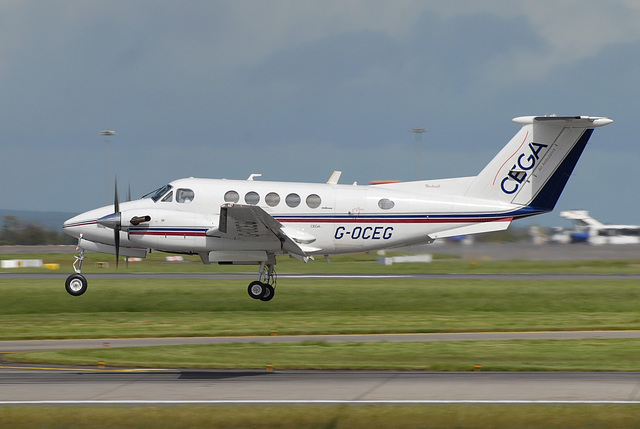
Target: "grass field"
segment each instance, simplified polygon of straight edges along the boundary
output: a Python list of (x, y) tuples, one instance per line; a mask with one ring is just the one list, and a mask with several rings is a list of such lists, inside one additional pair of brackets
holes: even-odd
[(290, 344), (238, 344), (192, 345), (164, 347), (136, 347), (20, 353), (5, 355), (3, 360), (34, 363), (96, 366), (98, 362), (103, 362), (110, 366), (160, 368), (226, 368), (245, 369), (265, 368), (268, 364), (277, 369), (422, 370), (445, 371), (472, 371), (479, 364), (483, 371), (640, 371), (640, 362), (637, 358), (640, 347), (640, 339), (620, 339), (612, 340), (594, 339), (590, 340), (531, 340), (416, 343), (412, 342), (331, 343), (318, 341), (308, 341)]
[[(288, 279), (280, 284), (275, 300), (267, 303), (250, 299), (246, 294), (246, 282), (238, 280), (212, 282), (204, 280), (141, 280), (94, 280), (89, 291), (81, 297), (69, 297), (56, 280), (0, 280), (0, 331), (3, 339), (144, 337), (240, 335), (269, 335), (272, 329), (282, 334), (316, 334), (568, 330), (617, 330), (640, 329), (640, 291), (635, 280), (526, 281), (466, 280)], [(358, 368), (471, 370), (474, 364), (481, 364), (488, 370), (638, 370), (634, 355), (626, 353), (640, 346), (635, 340), (596, 340), (590, 341), (548, 341), (468, 342), (437, 344), (386, 343), (337, 345), (311, 342), (293, 345), (226, 345), (128, 349), (123, 356), (118, 349), (95, 351), (66, 351), (10, 356), (5, 359), (68, 363), (94, 363), (102, 359), (113, 365), (187, 367), (218, 367), (259, 368), (270, 362), (281, 368)], [(542, 359), (531, 359), (532, 354), (546, 357)], [(250, 356), (262, 356), (257, 361)]]
[(245, 280), (224, 280), (213, 282), (205, 280), (93, 280), (87, 293), (80, 297), (68, 296), (58, 280), (0, 280), (0, 335), (5, 339), (130, 337), (149, 336), (269, 335), (272, 329), (284, 334), (317, 334), (415, 332), (525, 331), (544, 330), (617, 330), (640, 329), (640, 291), (635, 280), (536, 281), (377, 279), (289, 279), (280, 282), (275, 299), (267, 303), (248, 298)]
[(283, 428), (349, 429), (370, 428), (440, 428), (445, 427), (482, 429), (489, 428), (594, 428), (635, 428), (640, 420), (640, 407), (628, 405), (512, 405), (508, 406), (488, 405), (463, 405), (391, 406), (380, 405), (360, 406), (268, 406), (234, 407), (221, 406), (145, 407), (26, 407), (0, 408), (0, 426), (6, 428), (152, 428), (156, 429), (171, 428)]

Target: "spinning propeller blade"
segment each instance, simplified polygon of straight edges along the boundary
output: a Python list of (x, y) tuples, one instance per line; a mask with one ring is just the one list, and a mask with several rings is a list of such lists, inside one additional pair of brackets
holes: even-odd
[(114, 226), (114, 239), (116, 262), (116, 268), (118, 268), (119, 262), (120, 241), (121, 219), (121, 214), (119, 208), (118, 188), (117, 183), (117, 178), (116, 176), (115, 183), (114, 210), (114, 214), (116, 215), (117, 220)]
[[(116, 259), (116, 267), (119, 267), (120, 245), (120, 233), (122, 229), (122, 214), (120, 210), (119, 203), (117, 177), (115, 181), (114, 204), (114, 212), (97, 220), (97, 223), (114, 230), (114, 243)], [(151, 215), (145, 215), (143, 216), (133, 216), (130, 221), (131, 225), (137, 226), (142, 223), (151, 221)], [(128, 256), (126, 259), (128, 267)]]

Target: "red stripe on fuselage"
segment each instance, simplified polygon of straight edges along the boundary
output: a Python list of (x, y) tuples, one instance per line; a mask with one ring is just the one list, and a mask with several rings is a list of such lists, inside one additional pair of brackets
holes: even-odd
[(416, 224), (435, 223), (476, 223), (495, 222), (512, 221), (514, 217), (502, 217), (500, 218), (420, 218), (414, 219), (406, 218), (402, 219), (386, 218), (355, 218), (337, 219), (315, 218), (304, 218), (292, 219), (288, 218), (284, 219), (280, 218), (275, 219), (282, 223), (360, 223), (364, 224), (371, 223), (382, 223), (386, 224), (395, 223), (412, 223)]
[(190, 236), (194, 237), (205, 236), (205, 232), (195, 232), (173, 231), (160, 231), (147, 230), (143, 231), (131, 231), (129, 235), (143, 235), (166, 236)]

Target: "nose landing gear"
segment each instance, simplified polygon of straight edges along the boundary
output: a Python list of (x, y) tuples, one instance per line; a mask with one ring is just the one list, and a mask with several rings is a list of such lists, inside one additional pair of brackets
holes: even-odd
[(77, 247), (78, 253), (79, 254), (75, 256), (75, 260), (73, 266), (75, 273), (69, 276), (66, 280), (65, 284), (65, 288), (68, 293), (73, 296), (79, 296), (85, 293), (87, 289), (88, 283), (85, 277), (81, 273), (82, 262), (84, 258), (84, 249)]

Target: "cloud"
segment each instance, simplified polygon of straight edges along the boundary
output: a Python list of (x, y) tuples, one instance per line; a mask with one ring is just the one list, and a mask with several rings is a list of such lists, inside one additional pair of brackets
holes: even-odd
[(632, 43), (640, 41), (640, 27), (636, 24), (640, 18), (640, 9), (636, 3), (628, 1), (607, 2), (593, 1), (565, 1), (542, 5), (538, 2), (516, 2), (520, 7), (511, 8), (511, 15), (519, 18), (529, 26), (544, 43), (544, 49), (525, 49), (512, 50), (499, 61), (495, 62), (494, 73), (495, 79), (506, 80), (515, 83), (545, 79), (551, 76), (556, 70), (598, 55), (610, 47), (623, 43)]
[[(635, 150), (634, 117), (640, 90), (637, 75), (640, 48), (639, 5), (633, 0), (540, 2), (498, 0), (449, 2), (412, 0), (238, 1), (97, 1), (67, 0), (40, 2), (10, 0), (0, 3), (0, 139), (4, 180), (21, 184), (25, 197), (19, 201), (0, 189), (1, 208), (84, 209), (102, 203), (103, 173), (103, 142), (97, 132), (110, 127), (119, 133), (113, 140), (115, 167), (124, 184), (126, 174), (142, 191), (182, 175), (243, 178), (255, 170), (280, 180), (325, 180), (333, 169), (343, 168), (345, 180), (365, 181), (375, 178), (413, 179), (411, 128), (421, 126), (430, 130), (425, 137), (425, 175), (429, 177), (472, 174), (518, 129), (508, 121), (514, 116), (543, 113), (611, 115), (617, 122), (602, 133), (619, 155)], [(55, 195), (41, 184), (55, 182), (65, 191)], [(176, 159), (183, 154), (191, 154), (192, 162), (176, 164)], [(300, 162), (300, 150), (312, 161)]]

